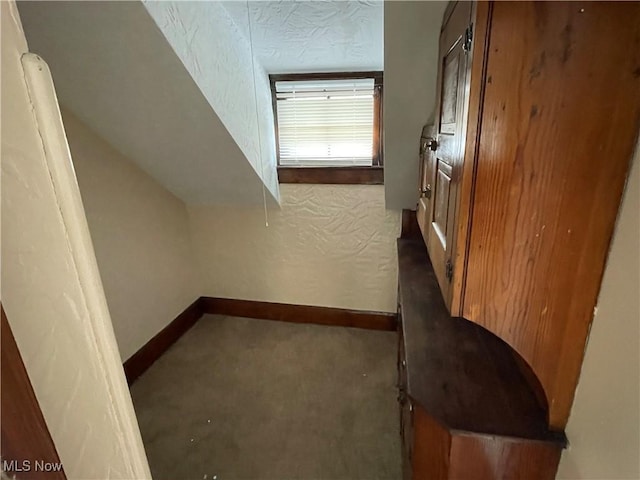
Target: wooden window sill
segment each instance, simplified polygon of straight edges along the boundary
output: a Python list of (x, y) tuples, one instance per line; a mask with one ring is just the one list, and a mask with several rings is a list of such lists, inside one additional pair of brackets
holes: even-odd
[(280, 183), (317, 184), (350, 184), (373, 185), (384, 185), (384, 171), (383, 167), (358, 167), (278, 167), (278, 178)]

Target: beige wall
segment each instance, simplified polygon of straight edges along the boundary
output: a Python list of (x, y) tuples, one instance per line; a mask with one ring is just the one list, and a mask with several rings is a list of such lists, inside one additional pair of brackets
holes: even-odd
[(69, 479), (151, 478), (112, 328), (67, 147), (47, 65), (34, 55), (26, 56), (27, 70), (21, 66), (21, 56), (28, 50), (15, 4), (4, 1), (0, 3), (2, 63), (1, 153), (2, 165), (2, 301), (41, 409)]
[(123, 361), (128, 358), (201, 295), (190, 239), (187, 210), (185, 204), (105, 142), (69, 112), (63, 111), (66, 131), (98, 263), (116, 336)]
[(192, 235), (204, 282), (204, 295), (243, 299), (377, 311), (395, 312), (397, 283), (396, 241), (400, 230), (400, 212), (385, 210), (383, 186), (337, 185), (302, 185), (282, 184), (281, 189), (281, 210), (269, 210), (269, 226), (265, 227), (263, 208), (189, 207)]
[(637, 151), (627, 186), (607, 264), (575, 399), (567, 429), (570, 446), (563, 454), (557, 478), (568, 479), (640, 479), (640, 189), (640, 155)]
[(435, 102), (439, 36), (443, 15), (447, 2), (441, 1), (384, 1), (384, 128), (385, 184), (387, 207), (397, 209), (415, 209), (418, 197), (418, 155), (420, 136), (423, 125), (433, 118)]

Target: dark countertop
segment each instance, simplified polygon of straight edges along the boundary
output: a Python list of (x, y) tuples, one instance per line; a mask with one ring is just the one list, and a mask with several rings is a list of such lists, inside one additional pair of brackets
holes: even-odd
[(402, 308), (402, 323), (407, 369), (407, 392), (412, 399), (423, 407), (425, 411), (450, 429), (485, 434), (566, 443), (565, 433), (549, 431), (547, 427), (547, 413), (539, 404), (533, 391), (518, 366), (511, 347), (492, 333), (471, 321), (450, 316), (441, 295), (424, 243), (419, 239), (398, 239), (399, 291)]

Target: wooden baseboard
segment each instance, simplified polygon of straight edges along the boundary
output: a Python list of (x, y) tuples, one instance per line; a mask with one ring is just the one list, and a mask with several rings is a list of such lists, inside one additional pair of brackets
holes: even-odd
[(128, 384), (130, 385), (143, 373), (185, 333), (202, 317), (203, 311), (201, 305), (201, 298), (198, 298), (170, 323), (150, 340), (132, 356), (124, 362), (124, 369)]
[(351, 310), (328, 307), (297, 305), (255, 301), (208, 297), (201, 297), (203, 313), (215, 314), (299, 323), (307, 323), (378, 330), (394, 331), (397, 327), (397, 319), (396, 314), (391, 313)]
[(336, 308), (275, 303), (210, 297), (201, 297), (195, 301), (124, 363), (124, 370), (129, 386), (142, 374), (206, 313), (299, 323), (310, 323), (324, 325), (350, 327), (378, 330), (393, 331), (397, 329), (397, 319), (395, 314), (390, 313), (349, 310)]

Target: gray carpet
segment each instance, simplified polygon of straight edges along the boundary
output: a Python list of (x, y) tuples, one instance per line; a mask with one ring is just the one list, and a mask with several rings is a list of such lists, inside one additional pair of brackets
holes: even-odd
[(399, 425), (395, 386), (396, 337), (394, 333), (206, 315), (163, 356), (132, 386), (132, 395), (154, 480), (301, 479), (400, 479), (401, 473)]

